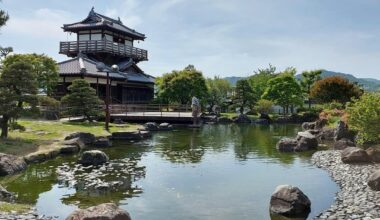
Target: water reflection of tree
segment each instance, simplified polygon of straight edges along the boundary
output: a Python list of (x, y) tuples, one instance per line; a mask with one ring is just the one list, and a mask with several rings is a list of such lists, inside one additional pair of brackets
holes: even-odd
[(202, 159), (205, 152), (204, 145), (205, 147), (205, 141), (200, 134), (199, 129), (190, 129), (188, 130), (183, 130), (179, 132), (164, 133), (165, 137), (158, 141), (155, 147), (157, 151), (161, 153), (162, 157), (174, 163), (199, 163)]
[(235, 140), (234, 147), (236, 157), (240, 160), (246, 160), (250, 158), (271, 158), (277, 161), (287, 164), (291, 164), (294, 160), (296, 155), (288, 153), (283, 153), (279, 152), (275, 147), (276, 143), (281, 137), (288, 136), (294, 136), (298, 130), (298, 126), (294, 125), (272, 125), (268, 126), (256, 125), (237, 125), (233, 127)]
[(3, 178), (1, 182), (9, 191), (16, 193), (18, 197), (16, 202), (32, 204), (36, 204), (38, 198), (41, 193), (46, 192), (51, 190), (56, 181), (57, 176), (54, 167), (61, 163), (65, 159), (71, 160), (73, 157), (66, 157), (64, 158), (57, 158), (53, 160), (38, 164), (29, 165), (28, 169), (24, 172), (15, 176), (7, 177)]

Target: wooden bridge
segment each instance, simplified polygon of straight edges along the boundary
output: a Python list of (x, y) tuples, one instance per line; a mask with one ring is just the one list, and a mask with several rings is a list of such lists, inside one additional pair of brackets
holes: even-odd
[(111, 119), (120, 119), (124, 121), (131, 122), (159, 122), (182, 123), (192, 123), (192, 115), (190, 106), (186, 105), (173, 105), (151, 104), (111, 104), (110, 107), (110, 113)]

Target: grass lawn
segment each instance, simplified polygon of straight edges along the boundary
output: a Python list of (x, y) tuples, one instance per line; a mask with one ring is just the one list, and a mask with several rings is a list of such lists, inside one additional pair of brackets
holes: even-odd
[[(91, 123), (85, 122), (67, 122), (53, 121), (35, 120), (21, 119), (17, 122), (26, 128), (26, 131), (10, 131), (8, 139), (0, 139), (0, 152), (18, 155), (25, 155), (37, 151), (42, 151), (51, 148), (54, 143), (60, 141), (68, 134), (76, 132), (89, 132), (97, 136), (106, 136), (111, 134), (104, 129), (104, 122), (95, 122)], [(110, 123), (110, 132), (121, 131), (134, 131), (143, 126), (135, 124), (114, 124)]]

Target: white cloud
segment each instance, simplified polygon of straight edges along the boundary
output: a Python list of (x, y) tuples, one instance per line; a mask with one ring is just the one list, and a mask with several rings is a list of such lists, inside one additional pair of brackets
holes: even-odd
[(31, 16), (23, 17), (12, 16), (7, 25), (4, 29), (4, 34), (10, 34), (25, 35), (25, 37), (41, 37), (53, 39), (58, 39), (64, 37), (63, 31), (61, 28), (63, 24), (73, 20), (71, 14), (65, 11), (45, 8), (43, 8), (35, 11)]
[(138, 26), (141, 22), (141, 18), (140, 17), (136, 12), (136, 11), (139, 6), (139, 1), (135, 0), (124, 0), (121, 5), (118, 5), (118, 7), (107, 8), (104, 15), (114, 18), (120, 17), (121, 21), (126, 25), (133, 28), (134, 27)]

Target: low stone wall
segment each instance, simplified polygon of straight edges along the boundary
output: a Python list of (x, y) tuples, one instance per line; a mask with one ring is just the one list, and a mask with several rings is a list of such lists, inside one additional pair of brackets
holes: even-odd
[(367, 184), (369, 177), (375, 171), (380, 169), (380, 164), (346, 164), (341, 161), (341, 151), (333, 150), (328, 150), (326, 151), (320, 151), (313, 154), (312, 161), (316, 166), (327, 171), (335, 182), (340, 186), (341, 191), (337, 193), (335, 201), (333, 205), (322, 213), (317, 216), (316, 219), (357, 219), (370, 220), (380, 217), (380, 191), (373, 191)]

